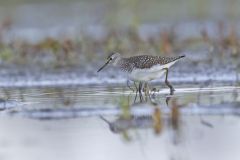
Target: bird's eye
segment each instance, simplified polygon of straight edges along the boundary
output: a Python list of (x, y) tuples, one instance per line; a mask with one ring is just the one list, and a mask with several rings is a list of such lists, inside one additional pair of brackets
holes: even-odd
[(114, 58), (109, 58), (111, 60)]

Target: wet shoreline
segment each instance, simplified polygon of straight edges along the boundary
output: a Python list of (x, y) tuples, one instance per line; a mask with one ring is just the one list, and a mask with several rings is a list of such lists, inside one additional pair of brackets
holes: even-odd
[[(113, 77), (115, 78), (109, 77), (95, 76), (91, 77), (85, 76), (78, 76), (80, 75), (75, 73), (67, 74), (62, 74), (52, 75), (45, 74), (41, 76), (43, 77), (38, 76), (34, 77), (33, 75), (29, 76), (18, 76), (6, 78), (0, 78), (0, 88), (28, 88), (35, 87), (33, 88), (54, 87), (59, 87), (59, 88), (79, 86), (96, 86), (100, 85), (111, 86), (120, 86), (126, 84), (127, 78), (123, 76)], [(214, 74), (213, 76), (209, 75), (203, 75), (199, 76), (199, 75), (194, 73), (192, 74), (173, 74), (169, 78), (169, 80), (172, 84), (177, 85), (181, 84), (190, 85), (208, 86), (209, 85), (238, 85), (239, 83), (238, 74), (231, 74), (227, 73), (223, 75), (222, 73)], [(164, 78), (160, 78), (159, 80), (155, 80), (149, 83), (154, 86), (156, 84), (164, 86)]]
[[(14, 69), (3, 67), (0, 72), (0, 88), (16, 88), (47, 87), (60, 87), (89, 86), (94, 86), (103, 85), (108, 86), (125, 85), (127, 80), (127, 76), (122, 72), (119, 69), (111, 68), (110, 67), (100, 73), (95, 72), (100, 65), (91, 63), (90, 67), (77, 67), (66, 69), (67, 68), (57, 69), (39, 69), (33, 68), (29, 69), (18, 67), (18, 69)], [(229, 68), (209, 67), (212, 65), (204, 65), (201, 67), (196, 66), (186, 63), (186, 65), (184, 60), (181, 64), (177, 64), (170, 69), (169, 74), (169, 79), (173, 84), (177, 85), (181, 84), (190, 85), (201, 85), (199, 86), (217, 85), (221, 84), (226, 85), (238, 85), (240, 76), (238, 71), (234, 68)], [(159, 79), (149, 82), (154, 85), (157, 84), (163, 85), (164, 77), (159, 78)]]

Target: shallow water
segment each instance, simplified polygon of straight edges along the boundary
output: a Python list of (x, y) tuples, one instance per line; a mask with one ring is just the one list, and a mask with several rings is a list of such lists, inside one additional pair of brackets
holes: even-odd
[[(239, 155), (238, 149), (240, 144), (238, 137), (240, 130), (239, 119), (238, 114), (240, 113), (239, 102), (239, 94), (240, 88), (226, 85), (203, 87), (188, 85), (183, 85), (175, 86), (176, 90), (174, 95), (168, 96), (168, 88), (161, 88), (159, 92), (152, 93), (151, 99), (143, 103), (139, 103), (139, 96), (134, 104), (135, 93), (128, 89), (127, 87), (118, 85), (109, 87), (103, 86), (56, 88), (32, 88), (6, 89), (1, 91), (1, 99), (0, 126), (1, 130), (0, 135), (0, 159), (66, 159), (70, 157), (74, 159), (158, 159), (230, 159), (238, 159)], [(166, 97), (171, 97), (167, 106), (166, 101)], [(158, 88), (160, 85), (151, 85)]]

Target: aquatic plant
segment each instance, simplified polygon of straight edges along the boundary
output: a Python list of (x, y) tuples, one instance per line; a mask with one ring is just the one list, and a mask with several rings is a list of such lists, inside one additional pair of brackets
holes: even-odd
[(121, 118), (126, 119), (130, 119), (131, 117), (130, 108), (129, 99), (123, 96), (121, 98), (120, 96), (119, 105), (122, 111)]
[(159, 107), (156, 107), (154, 112), (152, 116), (153, 122), (153, 127), (154, 131), (156, 134), (160, 134), (162, 132), (163, 126), (162, 118), (162, 114)]
[(171, 105), (171, 118), (170, 116), (171, 120), (170, 118), (172, 128), (175, 130), (179, 130), (180, 116), (180, 110), (179, 112), (180, 106), (177, 104), (176, 99), (173, 99)]

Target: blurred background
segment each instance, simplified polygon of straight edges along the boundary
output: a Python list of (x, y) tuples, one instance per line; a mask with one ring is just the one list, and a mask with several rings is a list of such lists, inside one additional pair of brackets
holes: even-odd
[(118, 51), (125, 55), (134, 55), (143, 53), (157, 55), (164, 55), (179, 54), (182, 52), (196, 51), (195, 55), (191, 55), (193, 60), (198, 61), (199, 59), (209, 59), (208, 49), (214, 53), (216, 57), (223, 56), (222, 52), (226, 52), (232, 56), (237, 56), (239, 51), (239, 41), (238, 37), (239, 21), (238, 22), (240, 1), (236, 0), (223, 1), (215, 0), (205, 0), (201, 1), (193, 0), (183, 0), (179, 1), (173, 0), (168, 1), (160, 0), (155, 0), (145, 1), (141, 0), (119, 1), (104, 0), (98, 1), (93, 0), (87, 1), (78, 1), (74, 0), (68, 1), (43, 1), (31, 0), (12, 1), (1, 2), (0, 11), (0, 18), (1, 26), (0, 31), (1, 39), (0, 52), (1, 64), (12, 64), (55, 67), (78, 66), (82, 64), (82, 67), (95, 60), (102, 59), (111, 51)]
[[(239, 137), (240, 129), (239, 117), (240, 111), (239, 81), (240, 63), (240, 0), (118, 0), (12, 0), (5, 1), (0, 0), (0, 148), (0, 160), (31, 159), (91, 159), (95, 160), (118, 159), (151, 159), (176, 160), (199, 159), (238, 160), (240, 156), (238, 149), (240, 145)], [(169, 80), (176, 90), (175, 95), (169, 95), (169, 90), (164, 84), (164, 78), (155, 80), (150, 83), (152, 96), (141, 103), (138, 96), (135, 101), (135, 92), (128, 88), (124, 74), (115, 68), (108, 67), (99, 73), (95, 72), (104, 64), (107, 55), (114, 50), (125, 57), (141, 54), (172, 57), (186, 54), (186, 58), (178, 62), (169, 72)], [(131, 89), (135, 86), (131, 83)]]

